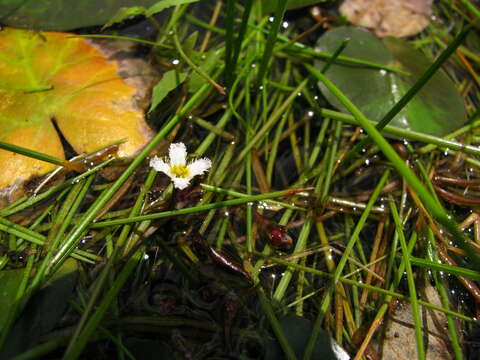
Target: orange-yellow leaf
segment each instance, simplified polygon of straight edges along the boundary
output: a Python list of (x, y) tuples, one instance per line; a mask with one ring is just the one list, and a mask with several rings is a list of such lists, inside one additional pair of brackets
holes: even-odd
[[(127, 139), (119, 148), (118, 157), (130, 157), (142, 148), (153, 134), (144, 120), (144, 112), (136, 103), (137, 89), (126, 82), (119, 74), (119, 67), (116, 62), (108, 61), (104, 53), (84, 39), (70, 38), (72, 34), (53, 32), (37, 32), (7, 28), (0, 32), (0, 140), (41, 152), (60, 158), (64, 158), (64, 151), (54, 122), (67, 141), (77, 153), (85, 153), (95, 151), (119, 139)], [(33, 176), (42, 174), (52, 169), (53, 165), (0, 149), (0, 189), (15, 183), (22, 182)]]

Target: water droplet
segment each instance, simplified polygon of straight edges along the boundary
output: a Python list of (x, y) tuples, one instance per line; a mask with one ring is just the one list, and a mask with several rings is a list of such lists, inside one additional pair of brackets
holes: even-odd
[(286, 21), (283, 21), (282, 26), (284, 29), (287, 29), (289, 25), (290, 24)]
[(180, 61), (179, 59), (176, 59), (172, 60), (172, 62), (173, 65), (177, 65), (181, 62)]
[(272, 16), (270, 16), (268, 20), (270, 22), (274, 22), (275, 18)]

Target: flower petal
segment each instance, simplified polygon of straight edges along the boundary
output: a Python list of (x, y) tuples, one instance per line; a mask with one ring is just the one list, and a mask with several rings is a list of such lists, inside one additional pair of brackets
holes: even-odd
[(170, 144), (169, 150), (170, 166), (175, 165), (185, 165), (186, 163), (187, 152), (185, 144), (180, 142), (181, 143), (174, 143)]
[(150, 166), (154, 168), (156, 171), (160, 171), (170, 176), (169, 171), (169, 165), (166, 163), (161, 159), (156, 156), (154, 156), (150, 161)]
[(176, 178), (172, 178), (172, 180), (174, 184), (175, 188), (177, 188), (181, 190), (185, 188), (189, 185), (189, 179), (185, 178), (178, 178), (174, 177)]
[(199, 159), (188, 165), (189, 172), (190, 178), (195, 177), (193, 176), (201, 175), (211, 167), (211, 161), (207, 158), (201, 158), (203, 159)]

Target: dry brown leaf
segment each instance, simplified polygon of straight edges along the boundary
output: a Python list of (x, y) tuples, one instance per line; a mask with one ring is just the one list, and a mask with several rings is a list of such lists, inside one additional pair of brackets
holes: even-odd
[(405, 37), (414, 35), (420, 32), (428, 25), (431, 12), (432, 0), (345, 0), (340, 7), (340, 11), (352, 24), (372, 29), (377, 36), (382, 37), (389, 35), (399, 37)]
[[(416, 343), (413, 317), (410, 304), (404, 303), (396, 310), (394, 315), (389, 317), (386, 323), (386, 329), (385, 336), (382, 348), (381, 358), (387, 360), (408, 360), (417, 359), (417, 347)], [(424, 325), (423, 332), (428, 335), (424, 337), (426, 339), (425, 344), (426, 360), (450, 360), (452, 357), (448, 350), (448, 332), (446, 328), (446, 318), (444, 313), (426, 308), (420, 308), (422, 319)], [(442, 306), (439, 296), (435, 288), (430, 285), (425, 288), (425, 300), (437, 306)]]

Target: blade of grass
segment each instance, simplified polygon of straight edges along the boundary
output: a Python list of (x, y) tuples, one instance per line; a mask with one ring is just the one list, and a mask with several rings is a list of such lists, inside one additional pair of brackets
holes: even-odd
[(231, 84), (235, 76), (236, 68), (240, 54), (242, 44), (244, 40), (251, 11), (253, 3), (253, 0), (245, 0), (244, 9), (241, 22), (240, 27), (237, 38), (236, 38), (233, 51), (233, 55), (231, 59), (232, 67), (232, 71), (231, 73), (232, 79), (227, 83)]
[(266, 42), (265, 48), (262, 57), (260, 65), (256, 83), (258, 88), (262, 85), (272, 56), (274, 47), (281, 25), (286, 8), (288, 0), (277, 0), (277, 5), (275, 10), (273, 23), (270, 29)]
[[(460, 151), (472, 155), (480, 156), (480, 148), (475, 146), (467, 145), (449, 139), (466, 133), (471, 130), (480, 126), (480, 121), (475, 121), (474, 123), (465, 126), (444, 138), (404, 129), (389, 125), (386, 126), (382, 131), (386, 133), (412, 141), (418, 141), (430, 144), (418, 150), (418, 153), (423, 154), (433, 150), (437, 147)], [(360, 125), (360, 122), (356, 118), (351, 115), (323, 108), (318, 111), (320, 115), (336, 120), (355, 125)], [(371, 120), (368, 121), (373, 125), (377, 124)]]
[(73, 171), (79, 172), (83, 172), (84, 168), (80, 165), (75, 163), (69, 162), (65, 160), (57, 158), (53, 156), (22, 147), (4, 142), (0, 142), (0, 149), (6, 150), (32, 158), (56, 165), (61, 166)]
[(286, 338), (283, 330), (278, 321), (276, 317), (272, 306), (270, 302), (267, 298), (262, 288), (258, 288), (257, 292), (261, 305), (270, 324), (284, 353), (286, 359), (292, 360), (297, 358), (291, 346)]
[(140, 216), (137, 216), (125, 219), (112, 220), (99, 222), (91, 225), (91, 228), (99, 228), (143, 221), (148, 220), (154, 220), (164, 218), (196, 213), (224, 207), (233, 206), (253, 202), (293, 195), (302, 189), (288, 189), (269, 193), (247, 196), (239, 198), (217, 202), (205, 205), (191, 207), (178, 210), (167, 211)]
[(410, 252), (408, 249), (403, 229), (403, 225), (399, 216), (395, 202), (391, 195), (389, 198), (389, 208), (395, 224), (396, 230), (398, 234), (401, 247), (406, 274), (413, 319), (414, 321), (415, 335), (417, 347), (417, 356), (419, 360), (425, 360), (426, 358), (423, 336), (423, 326), (421, 317), (419, 312), (415, 280), (410, 261)]
[[(458, 331), (457, 327), (453, 318), (450, 314), (445, 314), (447, 321), (447, 326), (449, 331), (450, 337), (450, 343), (452, 347), (454, 355), (456, 360), (460, 360), (463, 359), (463, 352), (458, 337)], [(436, 288), (440, 296), (442, 304), (445, 308), (450, 308), (449, 303), (449, 295), (442, 281), (444, 276), (442, 272), (438, 273), (434, 272), (433, 274), (433, 278), (435, 282)], [(441, 262), (436, 254), (434, 232), (429, 228), (427, 233), (428, 243), (427, 248), (427, 252), (430, 262), (435, 263)], [(445, 274), (449, 274), (446, 271)]]

